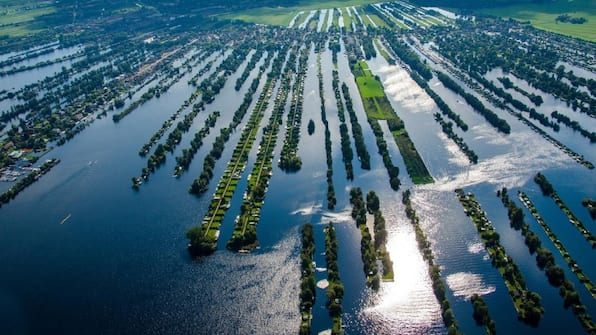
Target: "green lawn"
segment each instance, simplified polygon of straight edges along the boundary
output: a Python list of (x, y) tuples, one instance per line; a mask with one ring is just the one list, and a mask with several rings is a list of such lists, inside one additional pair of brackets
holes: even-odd
[[(320, 9), (324, 9), (364, 5), (362, 4), (378, 3), (380, 0), (344, 0), (326, 1), (304, 0), (298, 6), (290, 7), (263, 7), (246, 10), (227, 13), (220, 15), (221, 18), (228, 19), (242, 20), (242, 21), (272, 25), (287, 26), (291, 20), (299, 11), (303, 11), (307, 12), (311, 10)], [(303, 14), (307, 15), (308, 13)]]
[[(575, 37), (591, 41), (596, 41), (596, 2), (593, 0), (574, 0), (570, 1), (564, 0), (555, 0), (540, 4), (527, 4), (480, 10), (483, 13), (508, 18), (512, 18), (522, 21), (530, 21), (534, 27), (561, 34)], [(567, 14), (572, 17), (582, 17), (588, 20), (583, 24), (576, 24), (556, 22), (555, 18), (562, 14)]]

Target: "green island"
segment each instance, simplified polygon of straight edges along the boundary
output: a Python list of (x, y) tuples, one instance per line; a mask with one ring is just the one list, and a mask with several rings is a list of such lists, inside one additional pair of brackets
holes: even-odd
[(296, 45), (289, 55), (277, 94), (274, 107), (268, 123), (263, 129), (263, 134), (253, 169), (248, 178), (249, 183), (244, 196), (240, 214), (236, 219), (233, 233), (226, 245), (228, 249), (241, 252), (248, 252), (258, 246), (256, 226), (260, 220), (261, 209), (263, 205), (266, 194), (268, 190), (269, 180), (273, 173), (272, 168), (272, 163), (279, 130), (286, 103), (290, 92), (290, 86), (296, 70), (296, 55), (299, 47)]
[(287, 116), (286, 135), (283, 144), (279, 164), (281, 170), (287, 172), (294, 172), (299, 171), (302, 165), (302, 161), (298, 153), (298, 146), (301, 134), (300, 129), (302, 122), (304, 83), (306, 75), (307, 65), (309, 56), (310, 46), (307, 46), (302, 49), (299, 61), (299, 66), (294, 85), (290, 108)]
[(356, 152), (361, 164), (361, 168), (365, 170), (370, 170), (370, 154), (369, 154), (364, 141), (364, 138), (360, 124), (358, 121), (356, 114), (353, 108), (353, 104), (349, 90), (347, 86), (344, 81), (342, 84), (342, 94), (350, 120), (352, 132), (353, 137), (355, 142)]
[(355, 220), (356, 225), (359, 229), (361, 234), (361, 254), (364, 273), (366, 277), (366, 285), (376, 291), (380, 288), (380, 278), (378, 274), (377, 258), (377, 254), (372, 240), (373, 238), (367, 226), (366, 206), (361, 189), (359, 188), (352, 188), (350, 191), (350, 202), (352, 205), (351, 217)]
[(365, 61), (360, 61), (352, 65), (352, 69), (363, 103), (370, 124), (376, 123), (380, 120), (386, 120), (390, 130), (404, 160), (408, 173), (415, 184), (424, 184), (433, 183), (434, 181), (408, 134), (406, 130), (403, 122), (397, 115), (391, 106), (387, 98), (380, 82), (370, 71)]
[(596, 247), (596, 236), (593, 235), (575, 215), (563, 201), (558, 194), (551, 184), (542, 173), (537, 173), (534, 178), (535, 183), (539, 185), (543, 194), (543, 195), (551, 197), (568, 218), (569, 222), (576, 227), (592, 247), (594, 250)]
[(209, 115), (205, 121), (203, 126), (200, 130), (196, 132), (193, 138), (190, 143), (190, 148), (186, 148), (182, 150), (181, 156), (177, 156), (176, 159), (177, 165), (174, 170), (174, 176), (179, 177), (183, 172), (187, 170), (194, 157), (196, 153), (201, 147), (203, 143), (203, 139), (210, 133), (210, 129), (215, 126), (216, 122), (220, 115), (220, 111), (215, 111)]
[(391, 260), (389, 253), (386, 248), (387, 236), (386, 225), (385, 220), (380, 209), (380, 201), (373, 189), (366, 194), (366, 208), (369, 214), (373, 214), (374, 218), (373, 225), (373, 231), (374, 245), (376, 250), (377, 258), (381, 260), (382, 270), (382, 277), (383, 281), (393, 281), (394, 279), (393, 263)]
[(4, 204), (8, 203), (13, 199), (21, 192), (36, 181), (43, 175), (50, 171), (53, 167), (60, 163), (60, 159), (49, 159), (44, 162), (39, 168), (34, 168), (27, 176), (20, 180), (6, 191), (0, 195), (0, 208)]
[[(190, 253), (195, 256), (202, 256), (212, 254), (216, 249), (220, 226), (240, 178), (241, 173), (245, 167), (249, 152), (256, 138), (259, 124), (263, 117), (277, 79), (275, 74), (267, 80), (257, 103), (251, 114), (247, 123), (235, 148), (231, 159), (222, 176), (209, 206), (208, 211), (200, 225), (190, 228), (186, 235), (190, 241), (188, 248)], [(274, 63), (271, 70), (273, 74), (280, 70), (285, 58), (286, 50), (280, 52)], [(190, 189), (191, 193), (199, 193), (202, 178), (197, 178)], [(217, 156), (221, 156), (224, 141), (214, 141), (214, 145), (220, 142)], [(202, 173), (212, 176), (214, 171), (210, 170)]]
[(351, 147), (351, 143), (347, 125), (345, 121), (345, 113), (344, 106), (341, 94), (339, 87), (339, 76), (337, 70), (332, 70), (332, 86), (334, 90), (337, 108), (338, 110), (338, 117), (340, 122), (340, 126), (339, 126), (341, 143), (342, 159), (344, 163), (346, 171), (346, 176), (349, 181), (354, 179), (353, 167), (352, 162), (354, 154)]
[(327, 169), (326, 173), (327, 189), (327, 209), (335, 209), (336, 200), (335, 191), (333, 183), (333, 167), (332, 146), (331, 135), (328, 122), (326, 115), (323, 78), (321, 62), (321, 56), (320, 52), (317, 56), (317, 60), (319, 88), (319, 95), (321, 103), (321, 119), (324, 125), (326, 161)]
[(325, 257), (327, 265), (328, 280), (329, 284), (326, 294), (327, 300), (326, 306), (333, 321), (332, 334), (343, 334), (342, 321), (341, 315), (343, 310), (342, 303), (344, 292), (344, 287), (340, 279), (338, 263), (338, 244), (335, 229), (332, 222), (325, 229)]
[[(209, 153), (205, 157), (201, 174), (194, 180), (189, 189), (189, 193), (200, 196), (208, 190), (209, 183), (213, 176), (213, 172), (216, 161), (220, 159), (225, 147), (225, 143), (230, 139), (231, 132), (235, 131), (238, 126), (246, 114), (253, 100), (253, 97), (257, 90), (262, 76), (269, 64), (272, 58), (273, 53), (270, 53), (263, 64), (260, 69), (259, 75), (254, 79), (245, 95), (242, 103), (235, 112), (232, 120), (229, 124), (227, 128), (222, 128), (219, 135), (216, 138)], [(272, 91), (263, 90), (257, 103), (260, 113), (266, 108), (269, 96), (265, 92), (270, 95)], [(248, 124), (255, 128), (262, 117), (257, 114), (251, 114), (252, 120), (249, 118)], [(281, 59), (274, 62), (272, 70), (281, 67)], [(274, 86), (269, 80), (265, 82), (265, 87), (272, 90)]]
[(435, 263), (435, 258), (432, 251), (431, 244), (426, 235), (420, 226), (420, 219), (412, 205), (411, 200), (411, 191), (408, 189), (402, 192), (402, 204), (405, 205), (405, 213), (414, 229), (419, 250), (423, 258), (427, 262), (428, 268), (428, 273), (432, 281), (433, 291), (441, 308), (441, 315), (446, 328), (448, 335), (459, 335), (463, 334), (460, 330), (449, 301), (446, 296), (446, 290), (445, 285), (441, 277), (441, 270), (439, 265)]
[(314, 233), (312, 224), (307, 224), (302, 225), (301, 232), (301, 245), (302, 245), (300, 257), (301, 269), (300, 304), (301, 321), (299, 330), (299, 334), (304, 335), (310, 334), (310, 330), (312, 315), (312, 310), (316, 297), (315, 279), (313, 261), (315, 246)]
[(490, 317), (487, 305), (481, 295), (475, 294), (471, 296), (470, 300), (473, 306), (473, 317), (477, 325), (484, 326), (488, 335), (496, 335), (496, 324), (494, 320)]
[(591, 198), (584, 198), (586, 199), (582, 199), (582, 206), (584, 206), (588, 211), (590, 215), (593, 220), (596, 220), (596, 200), (595, 200)]
[(476, 227), (479, 234), (491, 258), (493, 267), (497, 269), (501, 275), (505, 283), (508, 290), (519, 319), (533, 327), (537, 326), (544, 312), (544, 308), (541, 305), (541, 297), (536, 293), (526, 288), (525, 279), (514, 261), (506, 252), (500, 243), (500, 237), (494, 228), (472, 193), (467, 194), (461, 189), (456, 189), (455, 191), (459, 200), (462, 205), (467, 216), (469, 216)]
[[(577, 276), (579, 280), (591, 294), (596, 299), (596, 287), (587, 276), (568, 252), (562, 243), (552, 231), (549, 226), (539, 213), (530, 199), (525, 193), (520, 191), (518, 194), (519, 199), (532, 215), (543, 229), (556, 248), (561, 254), (571, 270)], [(544, 257), (543, 258), (549, 259), (552, 257)]]

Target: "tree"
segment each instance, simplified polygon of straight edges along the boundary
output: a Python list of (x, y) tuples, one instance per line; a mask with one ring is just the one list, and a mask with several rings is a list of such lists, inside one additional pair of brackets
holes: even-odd
[(379, 209), (380, 204), (379, 199), (374, 190), (372, 190), (367, 193), (366, 197), (366, 201), (367, 201), (366, 205), (368, 212), (372, 214), (373, 213), (378, 211)]
[(308, 134), (311, 135), (314, 133), (315, 129), (315, 125), (313, 120), (311, 118), (308, 123)]

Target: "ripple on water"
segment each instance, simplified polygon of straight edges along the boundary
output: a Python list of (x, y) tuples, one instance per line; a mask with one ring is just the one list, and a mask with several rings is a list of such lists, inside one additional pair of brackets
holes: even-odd
[(467, 272), (459, 272), (452, 274), (448, 275), (446, 279), (447, 284), (453, 293), (457, 297), (465, 297), (465, 299), (469, 299), (473, 294), (484, 295), (490, 294), (496, 290), (495, 286), (490, 285), (486, 285), (483, 281), (481, 275)]

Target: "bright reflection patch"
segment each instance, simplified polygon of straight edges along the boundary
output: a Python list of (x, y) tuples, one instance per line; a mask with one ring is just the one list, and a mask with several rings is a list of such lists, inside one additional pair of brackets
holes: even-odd
[(459, 272), (447, 276), (446, 280), (447, 284), (452, 291), (455, 297), (465, 297), (465, 299), (469, 299), (473, 294), (484, 295), (494, 292), (496, 288), (493, 286), (487, 286), (482, 280), (480, 275), (466, 272)]

